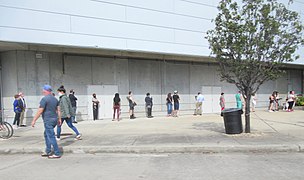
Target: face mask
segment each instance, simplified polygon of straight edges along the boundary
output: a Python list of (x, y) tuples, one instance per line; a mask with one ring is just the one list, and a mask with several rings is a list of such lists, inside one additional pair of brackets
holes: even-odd
[(60, 91), (58, 94), (58, 96), (62, 96), (63, 95)]

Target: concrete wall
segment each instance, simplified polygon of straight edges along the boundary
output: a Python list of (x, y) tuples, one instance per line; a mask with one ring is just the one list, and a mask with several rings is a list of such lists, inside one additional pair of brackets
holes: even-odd
[[(181, 97), (181, 114), (192, 114), (194, 109), (195, 95), (200, 91), (206, 96), (206, 100), (204, 110), (205, 113), (214, 112), (219, 112), (218, 100), (220, 90), (226, 93), (227, 107), (235, 107), (235, 102), (234, 95), (237, 91), (234, 85), (221, 82), (217, 73), (217, 65), (213, 64), (203, 64), (187, 62), (137, 59), (130, 59), (115, 57), (104, 57), (69, 55), (58, 53), (37, 52), (29, 51), (10, 51), (1, 54), (2, 72), (2, 82), (4, 109), (5, 117), (11, 119), (14, 114), (12, 109), (13, 95), (22, 90), (26, 96), (28, 106), (27, 117), (31, 118), (36, 111), (41, 97), (41, 87), (45, 84), (51, 84), (55, 91), (60, 85), (64, 84), (67, 90), (74, 89), (78, 98), (78, 112), (79, 118), (86, 119), (91, 119), (91, 92), (87, 87), (94, 85), (106, 88), (112, 86), (117, 86), (118, 91), (121, 95), (123, 116), (128, 116), (128, 104), (126, 97), (129, 90), (133, 91), (135, 99), (138, 104), (136, 111), (141, 117), (144, 113), (144, 98), (146, 93), (150, 92), (154, 99), (154, 111), (155, 115), (166, 115), (166, 110), (165, 101), (167, 93), (178, 90)], [(297, 93), (302, 93), (303, 82), (301, 70), (290, 70), (283, 77), (276, 81), (267, 82), (263, 85), (258, 93), (258, 106), (266, 106), (269, 95), (274, 90), (278, 90), (284, 97), (288, 90), (294, 89)], [(97, 97), (102, 101), (101, 112), (105, 108), (111, 107), (111, 100), (116, 92), (100, 91)], [(101, 118), (110, 118), (109, 112), (104, 111)], [(215, 87), (213, 91), (211, 87)], [(211, 110), (209, 106), (213, 107)]]
[[(214, 19), (218, 12), (216, 7), (219, 0), (126, 0), (84, 0), (80, 1), (68, 0), (64, 1), (60, 0), (44, 1), (42, 4), (40, 0), (0, 0), (0, 41), (63, 45), (74, 46), (139, 51), (205, 56), (209, 56), (210, 52), (208, 43), (205, 38), (206, 32), (214, 26), (210, 19)], [(288, 7), (301, 13), (303, 19), (304, 0), (298, 0)], [(288, 0), (279, 0), (287, 4)], [(298, 53), (302, 54), (303, 47)], [(302, 56), (302, 61), (298, 61), (304, 63)]]

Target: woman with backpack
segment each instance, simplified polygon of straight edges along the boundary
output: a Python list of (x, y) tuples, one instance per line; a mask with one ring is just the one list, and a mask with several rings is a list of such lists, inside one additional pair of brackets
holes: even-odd
[(61, 128), (62, 125), (64, 121), (65, 121), (68, 126), (76, 133), (76, 137), (75, 140), (80, 140), (82, 135), (78, 132), (77, 128), (73, 125), (71, 117), (74, 116), (75, 116), (71, 103), (69, 98), (66, 94), (66, 90), (65, 90), (64, 86), (60, 86), (60, 88), (56, 91), (58, 91), (59, 99), (59, 104), (60, 108), (61, 116), (62, 123), (57, 125), (57, 140), (60, 140)]
[(117, 121), (119, 121), (120, 109), (121, 104), (121, 100), (119, 96), (119, 93), (116, 93), (113, 100), (113, 109), (114, 111), (113, 116), (113, 120), (111, 121), (115, 121), (115, 116), (117, 113)]

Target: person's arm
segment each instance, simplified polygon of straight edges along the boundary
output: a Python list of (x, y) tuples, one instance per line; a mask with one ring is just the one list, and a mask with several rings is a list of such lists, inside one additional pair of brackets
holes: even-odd
[(62, 123), (61, 117), (61, 113), (60, 106), (57, 106), (57, 110), (58, 120), (58, 125), (60, 126)]
[(39, 117), (40, 117), (44, 110), (44, 108), (39, 108), (37, 112), (32, 121), (31, 126), (34, 127), (35, 127), (35, 124)]

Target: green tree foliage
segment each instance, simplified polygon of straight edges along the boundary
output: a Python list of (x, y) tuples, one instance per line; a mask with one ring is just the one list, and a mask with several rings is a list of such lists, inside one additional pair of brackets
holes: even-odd
[(222, 80), (235, 84), (237, 88), (241, 91), (245, 100), (245, 111), (246, 125), (245, 132), (250, 134), (250, 103), (251, 95), (257, 92), (262, 84), (267, 81), (277, 79), (282, 73), (282, 65), (287, 62), (292, 62), (300, 57), (295, 52), (303, 42), (303, 33), (302, 35), (303, 26), (298, 13), (290, 10), (283, 4), (275, 0), (242, 0), (242, 3), (233, 2), (232, 0), (222, 0), (218, 7), (219, 13), (214, 21), (215, 23), (215, 29), (207, 31), (207, 37), (213, 55), (219, 63), (220, 67), (220, 75)]

